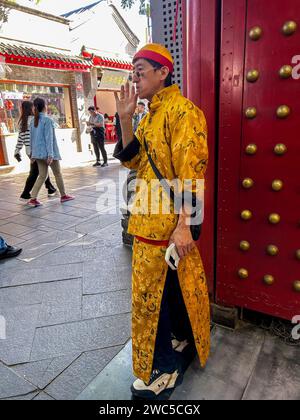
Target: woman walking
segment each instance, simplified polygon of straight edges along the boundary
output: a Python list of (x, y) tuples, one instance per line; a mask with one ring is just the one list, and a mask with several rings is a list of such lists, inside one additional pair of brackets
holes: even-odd
[(34, 119), (30, 125), (31, 153), (31, 159), (36, 161), (39, 169), (39, 175), (31, 193), (32, 199), (27, 203), (31, 206), (36, 207), (41, 205), (37, 198), (41, 188), (48, 176), (48, 167), (50, 166), (55, 177), (57, 186), (61, 196), (61, 202), (63, 203), (74, 199), (74, 197), (66, 194), (59, 161), (61, 158), (58, 147), (54, 127), (54, 123), (52, 119), (45, 114), (46, 106), (45, 101), (41, 98), (36, 98), (34, 101)]
[[(29, 126), (33, 116), (33, 103), (29, 101), (23, 101), (21, 109), (21, 116), (19, 122), (19, 133), (18, 140), (15, 151), (14, 156), (20, 163), (21, 159), (20, 152), (23, 146), (25, 145), (26, 153), (29, 159), (31, 155), (30, 138), (30, 130)], [(29, 175), (26, 181), (24, 189), (19, 199), (26, 202), (31, 199), (31, 191), (36, 181), (39, 174), (38, 166), (36, 161), (31, 162)], [(45, 180), (45, 186), (48, 191), (48, 196), (50, 197), (55, 195), (56, 191), (55, 187), (52, 184), (49, 177)]]

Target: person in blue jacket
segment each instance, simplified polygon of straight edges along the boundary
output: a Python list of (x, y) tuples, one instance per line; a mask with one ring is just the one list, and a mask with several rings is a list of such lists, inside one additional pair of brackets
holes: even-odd
[(60, 166), (61, 157), (59, 151), (54, 127), (54, 123), (52, 119), (46, 115), (46, 106), (45, 101), (41, 98), (36, 98), (34, 101), (34, 118), (31, 122), (30, 127), (31, 155), (31, 159), (36, 161), (39, 169), (39, 176), (31, 192), (31, 200), (27, 203), (31, 206), (36, 207), (42, 205), (37, 198), (41, 188), (48, 176), (48, 169), (50, 165), (55, 177), (57, 186), (61, 196), (61, 202), (63, 203), (74, 199), (74, 197), (66, 194)]

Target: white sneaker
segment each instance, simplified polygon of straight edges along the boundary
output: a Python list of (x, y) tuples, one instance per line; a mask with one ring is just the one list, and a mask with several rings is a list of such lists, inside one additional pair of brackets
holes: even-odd
[(172, 348), (177, 352), (182, 353), (185, 348), (189, 345), (189, 342), (186, 340), (180, 341), (175, 338), (173, 339), (172, 340)]
[(154, 370), (151, 375), (149, 383), (147, 384), (140, 379), (136, 380), (131, 387), (131, 391), (133, 395), (138, 397), (145, 398), (154, 398), (158, 396), (163, 390), (173, 389), (182, 382), (182, 378), (179, 374), (178, 370), (177, 370), (170, 374), (161, 372), (158, 370)]

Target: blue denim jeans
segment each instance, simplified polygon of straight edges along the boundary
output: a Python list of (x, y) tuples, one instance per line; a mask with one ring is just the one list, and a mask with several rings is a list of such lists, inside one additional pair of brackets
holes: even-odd
[(3, 238), (0, 236), (0, 254), (6, 251), (7, 247), (7, 245)]

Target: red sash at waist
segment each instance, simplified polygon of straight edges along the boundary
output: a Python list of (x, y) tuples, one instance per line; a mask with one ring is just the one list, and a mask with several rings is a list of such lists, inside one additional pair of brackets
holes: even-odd
[(157, 246), (159, 246), (168, 247), (169, 243), (169, 240), (161, 240), (163, 241), (156, 240), (152, 240), (144, 238), (137, 236), (134, 237), (141, 242), (152, 245)]

